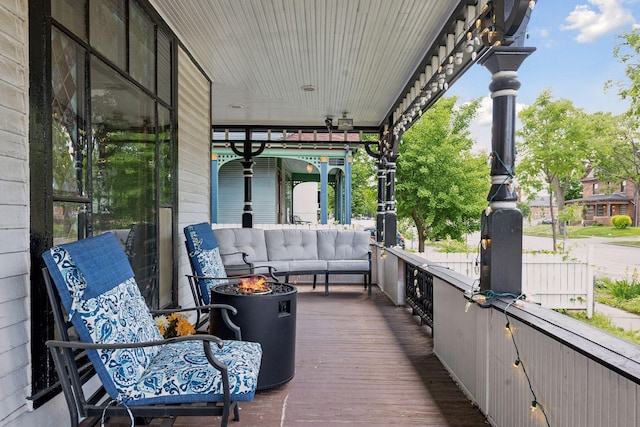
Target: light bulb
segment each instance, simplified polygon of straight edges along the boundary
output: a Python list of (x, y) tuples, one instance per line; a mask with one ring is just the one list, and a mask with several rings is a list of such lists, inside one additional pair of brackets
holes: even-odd
[(474, 48), (474, 42), (473, 40), (469, 40), (465, 46), (465, 52), (469, 53), (473, 52)]

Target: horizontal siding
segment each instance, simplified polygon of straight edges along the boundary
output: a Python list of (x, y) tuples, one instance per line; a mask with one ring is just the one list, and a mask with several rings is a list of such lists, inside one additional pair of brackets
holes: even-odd
[(31, 380), (29, 333), (28, 273), (30, 264), (29, 257), (29, 185), (28, 130), (28, 49), (27, 0), (8, 0), (0, 3), (0, 142), (0, 232), (0, 334), (2, 338), (0, 346), (0, 424), (29, 425), (17, 420), (27, 415), (27, 398), (30, 394)]
[(179, 281), (178, 298), (181, 305), (193, 305), (192, 298), (185, 275), (191, 273), (183, 242), (183, 228), (190, 224), (210, 221), (210, 150), (211, 129), (210, 108), (210, 83), (202, 74), (184, 51), (179, 48), (178, 55), (178, 206), (179, 211), (178, 230), (178, 241), (174, 243), (178, 255)]

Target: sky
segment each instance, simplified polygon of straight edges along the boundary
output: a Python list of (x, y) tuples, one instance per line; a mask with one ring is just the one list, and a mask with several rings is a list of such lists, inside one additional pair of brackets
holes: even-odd
[[(546, 89), (550, 89), (554, 100), (563, 98), (572, 101), (575, 106), (589, 113), (600, 111), (620, 114), (628, 109), (628, 103), (620, 99), (615, 88), (604, 91), (606, 81), (625, 81), (624, 66), (613, 57), (613, 49), (621, 43), (620, 35), (640, 26), (640, 0), (538, 0), (532, 12), (528, 28), (528, 37), (524, 45), (535, 47), (536, 51), (524, 61), (518, 72), (518, 78), (521, 84), (516, 101), (519, 109), (534, 103), (537, 96)], [(467, 102), (473, 99), (482, 98), (480, 112), (471, 127), (472, 136), (476, 141), (475, 150), (491, 151), (491, 101), (488, 88), (492, 77), (486, 68), (476, 64), (469, 69), (447, 92), (446, 96), (457, 96), (460, 102)]]

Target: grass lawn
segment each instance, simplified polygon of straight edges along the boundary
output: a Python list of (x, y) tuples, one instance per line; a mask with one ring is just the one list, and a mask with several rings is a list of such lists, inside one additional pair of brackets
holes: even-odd
[[(630, 227), (623, 229), (616, 229), (615, 227), (597, 226), (591, 226), (587, 227), (579, 226), (567, 226), (567, 238), (574, 238), (601, 237), (615, 238), (624, 237), (640, 237), (640, 227)], [(546, 237), (552, 237), (552, 232), (551, 225), (541, 225), (543, 224), (523, 228), (523, 233), (527, 235)], [(556, 237), (562, 237), (560, 234)], [(635, 241), (634, 244), (639, 245)]]
[(596, 286), (595, 290), (595, 299), (596, 301), (609, 306), (621, 309), (630, 313), (640, 315), (640, 297), (633, 298), (627, 299), (616, 298), (604, 289), (597, 287)]
[(591, 319), (586, 318), (586, 314), (583, 312), (571, 312), (562, 310), (562, 312), (583, 322), (591, 325), (597, 328), (632, 342), (636, 344), (640, 344), (640, 332), (636, 331), (628, 331), (616, 326), (605, 316), (601, 314), (595, 313), (594, 314)]

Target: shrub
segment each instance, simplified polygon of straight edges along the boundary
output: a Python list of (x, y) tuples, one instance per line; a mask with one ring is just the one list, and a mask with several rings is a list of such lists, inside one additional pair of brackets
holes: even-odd
[(632, 223), (632, 222), (631, 218), (627, 215), (616, 215), (611, 218), (611, 223), (615, 228), (619, 229), (623, 229), (629, 227)]
[(615, 298), (622, 300), (627, 300), (632, 299), (640, 295), (640, 284), (634, 281), (624, 279), (620, 280), (616, 280), (614, 283), (607, 285), (607, 292)]

